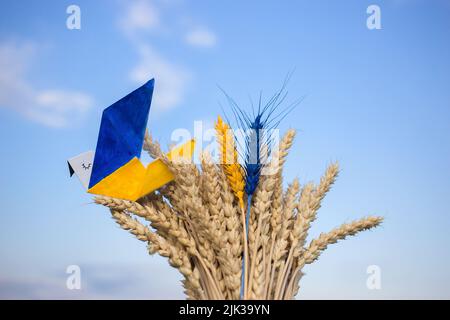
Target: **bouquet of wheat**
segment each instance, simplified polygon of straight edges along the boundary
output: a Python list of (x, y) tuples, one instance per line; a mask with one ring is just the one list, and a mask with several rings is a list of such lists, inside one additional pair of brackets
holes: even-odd
[[(214, 162), (209, 152), (202, 152), (200, 166), (185, 161), (169, 159), (161, 150), (160, 145), (146, 134), (144, 148), (152, 157), (161, 159), (173, 173), (174, 181), (135, 202), (101, 196), (95, 197), (95, 202), (109, 208), (114, 219), (120, 226), (148, 244), (149, 254), (157, 253), (167, 258), (171, 266), (178, 269), (183, 276), (184, 291), (188, 299), (293, 299), (298, 291), (303, 267), (314, 262), (329, 245), (361, 231), (376, 227), (382, 222), (382, 218), (372, 216), (339, 226), (306, 244), (308, 231), (317, 214), (322, 200), (333, 184), (338, 174), (338, 166), (336, 162), (329, 166), (318, 184), (308, 183), (301, 186), (296, 178), (284, 191), (282, 169), (295, 137), (295, 130), (289, 130), (282, 138), (277, 147), (272, 149), (269, 159), (258, 167), (249, 167), (239, 164), (235, 139), (230, 132), (228, 124), (219, 118), (216, 124), (217, 140), (220, 147), (220, 162)], [(269, 168), (271, 173), (267, 175), (260, 174), (262, 168)]]

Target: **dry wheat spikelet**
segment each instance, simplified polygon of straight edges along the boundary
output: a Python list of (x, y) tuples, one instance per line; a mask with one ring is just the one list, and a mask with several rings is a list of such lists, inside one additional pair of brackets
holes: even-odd
[(146, 130), (144, 140), (143, 149), (148, 152), (149, 156), (155, 159), (161, 156), (162, 154), (160, 146), (158, 142), (153, 140), (152, 136)]
[[(289, 130), (280, 141), (279, 147), (273, 150), (267, 165), (272, 174), (262, 176), (252, 201), (248, 239), (243, 237), (245, 228), (242, 220), (243, 184), (242, 167), (236, 162), (234, 167), (226, 163), (214, 163), (208, 153), (203, 153), (200, 166), (185, 162), (173, 162), (167, 158), (156, 141), (146, 134), (144, 148), (154, 158), (160, 158), (173, 173), (175, 180), (160, 189), (136, 202), (100, 196), (94, 197), (94, 202), (107, 207), (120, 227), (128, 231), (141, 241), (146, 242), (150, 254), (157, 254), (167, 259), (170, 265), (178, 270), (183, 277), (181, 281), (187, 299), (240, 299), (242, 263), (245, 256), (244, 252), (248, 250), (246, 290), (245, 297), (249, 299), (293, 299), (299, 290), (299, 282), (303, 275), (303, 267), (316, 261), (328, 246), (362, 231), (376, 227), (382, 222), (382, 218), (372, 216), (346, 224), (322, 234), (317, 238), (306, 244), (308, 232), (317, 215), (323, 199), (335, 181), (338, 174), (338, 164), (330, 165), (318, 184), (301, 183), (296, 178), (283, 193), (282, 169), (295, 136), (295, 130)], [(219, 118), (216, 128), (222, 155), (238, 160), (234, 143), (230, 149), (222, 147), (234, 139), (225, 132), (228, 126)]]

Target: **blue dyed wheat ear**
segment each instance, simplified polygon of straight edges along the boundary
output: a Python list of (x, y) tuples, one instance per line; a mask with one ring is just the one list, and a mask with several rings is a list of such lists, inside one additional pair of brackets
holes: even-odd
[[(243, 131), (245, 135), (245, 141), (244, 146), (241, 146), (240, 154), (245, 160), (243, 168), (245, 175), (245, 192), (247, 195), (247, 205), (244, 234), (248, 235), (250, 215), (252, 203), (252, 197), (256, 190), (260, 179), (262, 168), (266, 159), (270, 154), (272, 142), (270, 131), (277, 127), (280, 122), (299, 102), (299, 100), (278, 113), (276, 111), (286, 97), (285, 87), (289, 78), (287, 78), (282, 87), (265, 105), (262, 105), (262, 96), (260, 95), (258, 106), (256, 113), (252, 104), (252, 114), (247, 113), (242, 109), (224, 92), (230, 105), (236, 121)], [(246, 299), (248, 296), (248, 253), (244, 251), (244, 257), (242, 263), (241, 298)], [(247, 242), (244, 246), (247, 247)]]

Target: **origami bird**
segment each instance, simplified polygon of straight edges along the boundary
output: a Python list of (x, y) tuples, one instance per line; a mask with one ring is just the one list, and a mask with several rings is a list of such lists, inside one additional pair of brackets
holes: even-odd
[[(161, 159), (156, 159), (145, 167), (139, 159), (141, 154), (147, 122), (151, 104), (154, 86), (154, 78), (110, 106), (103, 111), (95, 154), (91, 150), (68, 160), (70, 175), (76, 174), (89, 193), (102, 195), (134, 201), (166, 184), (174, 179), (171, 172)], [(195, 144), (195, 140), (191, 140), (167, 153), (168, 159), (183, 158), (191, 160)]]

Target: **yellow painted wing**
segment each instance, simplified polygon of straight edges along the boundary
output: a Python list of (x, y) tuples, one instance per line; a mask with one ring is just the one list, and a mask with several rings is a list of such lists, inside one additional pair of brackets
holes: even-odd
[(134, 201), (139, 197), (142, 186), (142, 178), (145, 176), (146, 170), (145, 168), (138, 158), (134, 157), (134, 158), (111, 174), (103, 179), (87, 191), (90, 193), (102, 195), (106, 196)]
[[(161, 187), (174, 179), (173, 175), (167, 166), (159, 159), (154, 160), (145, 168), (142, 164), (139, 159), (135, 157), (126, 164), (115, 171), (88, 190), (89, 193), (102, 195), (117, 198), (134, 201)], [(192, 139), (184, 144), (170, 151), (167, 155), (169, 159), (174, 160), (178, 158), (191, 159), (195, 146), (195, 140)]]
[(156, 159), (156, 160), (149, 164), (147, 167), (144, 178), (142, 182), (141, 187), (138, 198), (146, 195), (168, 183), (174, 179), (174, 177), (172, 173), (166, 165), (160, 159)]
[(171, 160), (175, 160), (178, 158), (183, 158), (186, 160), (190, 160), (192, 157), (195, 147), (195, 141), (196, 140), (192, 139), (191, 140), (187, 142), (182, 145), (171, 150), (167, 155), (167, 157)]
[[(140, 193), (139, 198), (157, 189), (173, 180), (174, 176), (167, 166), (166, 166), (161, 159), (157, 159), (151, 163), (147, 167), (146, 174), (142, 185), (142, 189)], [(193, 139), (186, 143), (170, 151), (166, 156), (171, 160), (175, 160), (179, 158), (182, 158), (189, 161), (192, 157), (195, 146), (195, 140)]]

